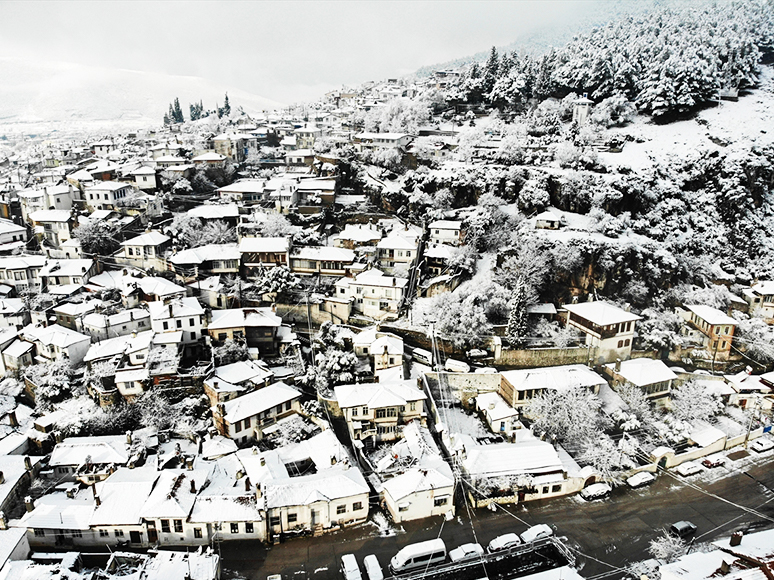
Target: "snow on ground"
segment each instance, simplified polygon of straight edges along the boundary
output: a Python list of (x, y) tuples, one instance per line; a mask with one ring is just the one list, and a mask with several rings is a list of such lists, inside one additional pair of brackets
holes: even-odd
[(397, 527), (381, 512), (376, 512), (368, 522), (376, 528), (380, 537), (393, 537), (400, 533), (405, 533), (405, 530), (401, 527)]
[(626, 127), (611, 129), (611, 133), (618, 133), (642, 139), (643, 143), (628, 142), (621, 153), (599, 153), (599, 160), (612, 167), (627, 166), (635, 170), (640, 170), (673, 161), (675, 157), (686, 157), (690, 155), (726, 149), (724, 143), (733, 143), (732, 149), (748, 149), (753, 145), (770, 145), (774, 143), (774, 68), (765, 65), (761, 69), (760, 87), (739, 98), (739, 102), (721, 101), (718, 106), (701, 112), (693, 119), (661, 125), (654, 124), (646, 117), (641, 117)]

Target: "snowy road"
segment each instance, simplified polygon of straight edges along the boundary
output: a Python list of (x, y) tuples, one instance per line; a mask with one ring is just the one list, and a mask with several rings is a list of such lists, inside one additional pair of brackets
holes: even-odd
[(284, 579), (339, 580), (338, 559), (343, 553), (355, 552), (359, 561), (370, 552), (376, 554), (383, 566), (404, 545), (442, 535), (449, 549), (473, 540), (485, 545), (496, 536), (508, 532), (523, 532), (529, 524), (549, 523), (574, 547), (588, 557), (578, 557), (585, 578), (647, 557), (648, 542), (659, 534), (662, 527), (686, 518), (698, 526), (697, 541), (710, 541), (740, 528), (761, 529), (774, 526), (773, 522), (760, 519), (737, 507), (694, 489), (693, 485), (739, 505), (755, 509), (774, 520), (774, 454), (770, 452), (763, 456), (752, 454), (731, 464), (730, 468), (720, 467), (689, 478), (686, 483), (663, 473), (652, 486), (636, 490), (619, 487), (607, 501), (586, 503), (576, 497), (528, 504), (524, 506), (506, 506), (507, 511), (472, 510), (473, 527), (469, 522), (466, 508), (461, 507), (455, 520), (442, 524), (438, 519), (401, 524), (396, 534), (386, 535), (372, 524), (317, 538), (296, 539), (268, 549), (256, 544), (228, 543), (222, 545), (224, 567), (247, 578), (264, 580), (270, 574), (281, 573)]

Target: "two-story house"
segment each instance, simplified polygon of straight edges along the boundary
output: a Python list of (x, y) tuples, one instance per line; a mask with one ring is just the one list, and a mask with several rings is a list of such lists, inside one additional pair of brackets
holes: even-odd
[(642, 391), (646, 397), (660, 407), (666, 406), (670, 397), (672, 385), (677, 376), (663, 361), (646, 358), (639, 358), (607, 364), (603, 368), (604, 372), (613, 378), (613, 390), (624, 384), (633, 385)]
[(429, 224), (428, 228), (430, 235), (431, 242), (454, 245), (459, 245), (462, 240), (462, 222), (451, 220), (438, 220)]
[(263, 438), (263, 429), (275, 424), (277, 420), (290, 414), (299, 412), (301, 394), (297, 389), (282, 382), (278, 382), (218, 404), (212, 408), (213, 422), (215, 426), (223, 436), (231, 438), (241, 445), (245, 445)]
[(157, 231), (149, 231), (128, 240), (121, 242), (121, 249), (113, 255), (123, 263), (143, 269), (148, 269), (152, 268), (158, 271), (163, 271), (167, 269), (164, 257), (171, 244), (171, 238)]
[(282, 319), (269, 308), (236, 308), (238, 309), (215, 310), (207, 327), (207, 331), (213, 341), (222, 342), (228, 339), (233, 340), (244, 340), (248, 348), (258, 349), (261, 355), (274, 355), (279, 352), (279, 330), (282, 325)]
[(157, 333), (167, 333), (182, 332), (181, 340), (184, 345), (198, 343), (202, 337), (202, 333), (205, 326), (204, 311), (196, 298), (190, 297), (173, 300), (166, 304), (159, 301), (148, 303), (152, 330)]
[(726, 361), (732, 356), (731, 351), (734, 332), (737, 324), (736, 320), (718, 309), (703, 305), (685, 305), (685, 309), (678, 309), (678, 312), (687, 323), (683, 328), (683, 334), (699, 344), (702, 349), (706, 351), (709, 358), (716, 361)]
[(346, 421), (352, 440), (369, 440), (373, 443), (395, 440), (401, 437), (402, 426), (416, 419), (425, 425), (426, 415), (424, 409), (425, 393), (417, 387), (413, 380), (388, 383), (342, 385), (334, 388), (336, 398)]
[(352, 305), (353, 309), (375, 319), (382, 319), (387, 316), (396, 314), (403, 299), (404, 291), (409, 281), (405, 278), (400, 278), (386, 275), (378, 269), (371, 269), (360, 273), (353, 278), (343, 277), (336, 282), (336, 298), (353, 299)]
[(29, 219), (33, 227), (33, 232), (41, 241), (45, 241), (52, 246), (56, 248), (60, 247), (62, 243), (72, 238), (72, 231), (75, 221), (69, 210), (50, 210), (46, 209), (33, 212), (29, 215)]
[(242, 238), (239, 244), (238, 249), (241, 259), (242, 270), (245, 276), (254, 276), (262, 269), (267, 267), (282, 266), (288, 267), (289, 261), (290, 237), (258, 237), (256, 238)]
[(590, 347), (594, 347), (596, 351), (595, 360), (601, 362), (613, 362), (617, 359), (625, 360), (630, 358), (636, 323), (641, 317), (607, 302), (600, 301), (564, 305), (564, 309), (568, 312), (566, 326), (570, 328), (575, 328), (585, 335), (585, 344)]
[(600, 387), (606, 383), (605, 379), (583, 364), (574, 364), (551, 367), (547, 367), (513, 370), (501, 372), (501, 381), (499, 393), (508, 404), (515, 408), (524, 406), (532, 399), (548, 391), (558, 391), (578, 387), (582, 387), (595, 394), (599, 392)]
[(87, 207), (91, 210), (115, 210), (117, 207), (117, 202), (127, 198), (133, 191), (133, 187), (129, 184), (111, 181), (104, 181), (84, 189), (84, 197)]

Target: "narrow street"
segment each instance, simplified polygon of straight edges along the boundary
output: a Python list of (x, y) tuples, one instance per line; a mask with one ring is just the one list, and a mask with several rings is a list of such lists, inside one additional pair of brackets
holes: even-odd
[[(752, 509), (774, 520), (774, 455), (770, 452), (761, 456), (753, 452), (749, 457), (702, 473), (684, 482), (663, 473), (653, 485), (636, 490), (620, 487), (607, 500), (587, 503), (576, 496), (561, 499), (500, 508), (495, 512), (486, 509), (470, 510), (472, 525), (465, 507), (460, 507), (454, 520), (446, 522), (436, 519), (379, 528), (370, 522), (360, 526), (321, 537), (296, 539), (268, 548), (261, 545), (238, 542), (222, 544), (223, 565), (226, 570), (251, 580), (263, 579), (272, 574), (282, 574), (284, 580), (297, 579), (332, 580), (340, 578), (337, 561), (342, 554), (354, 553), (360, 563), (366, 554), (376, 554), (384, 569), (392, 556), (404, 545), (440, 536), (450, 549), (467, 542), (477, 541), (485, 546), (494, 537), (509, 532), (521, 533), (530, 525), (548, 522), (578, 555), (578, 567), (585, 578), (611, 572), (648, 557), (647, 549), (650, 541), (659, 535), (662, 528), (680, 520), (690, 520), (699, 527), (695, 542), (709, 542), (738, 529), (757, 530), (772, 527), (773, 521), (760, 518), (718, 498)], [(605, 578), (621, 578), (620, 571)], [(693, 489), (692, 483), (709, 493)]]

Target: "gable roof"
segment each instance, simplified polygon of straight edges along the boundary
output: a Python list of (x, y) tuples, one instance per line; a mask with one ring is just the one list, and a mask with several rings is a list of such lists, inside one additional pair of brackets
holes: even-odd
[(224, 403), (225, 413), (224, 418), (232, 424), (245, 418), (252, 417), (272, 408), (290, 401), (300, 398), (301, 394), (298, 390), (282, 382), (278, 382), (241, 396)]
[(604, 301), (594, 301), (575, 304), (568, 304), (563, 306), (567, 311), (577, 315), (599, 326), (607, 326), (627, 322), (640, 320), (641, 317), (612, 304)]

